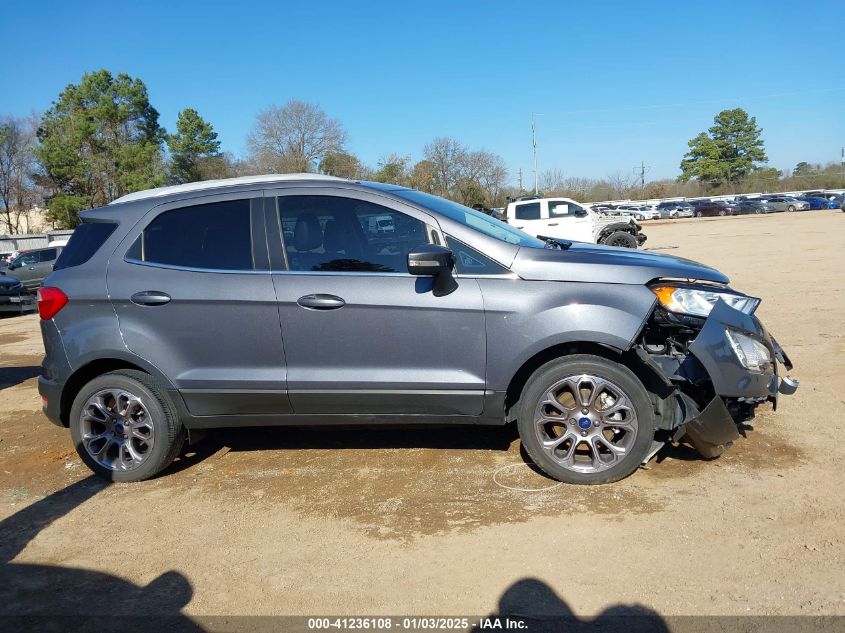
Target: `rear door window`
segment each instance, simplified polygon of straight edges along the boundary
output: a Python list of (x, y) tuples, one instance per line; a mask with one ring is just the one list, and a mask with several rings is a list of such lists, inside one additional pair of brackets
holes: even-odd
[(515, 207), (515, 218), (518, 220), (537, 220), (541, 219), (541, 205), (538, 201), (537, 203), (522, 204)]
[(228, 201), (196, 205), (163, 212), (150, 222), (127, 253), (127, 259), (141, 262), (197, 269), (224, 270), (254, 270), (253, 260), (250, 199)]
[(40, 251), (40, 257), (39, 262), (44, 263), (51, 262), (55, 260), (57, 256), (57, 249), (54, 248), (50, 249), (45, 249)]

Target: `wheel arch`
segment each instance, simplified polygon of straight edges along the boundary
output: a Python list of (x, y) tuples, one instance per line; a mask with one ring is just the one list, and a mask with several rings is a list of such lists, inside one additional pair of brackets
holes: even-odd
[(652, 399), (655, 413), (658, 417), (658, 427), (668, 429), (672, 428), (673, 422), (666, 404), (675, 388), (657, 366), (648, 362), (646, 355), (637, 348), (622, 350), (600, 343), (589, 341), (578, 341), (554, 345), (537, 353), (525, 361), (513, 375), (507, 388), (505, 402), (505, 414), (507, 423), (514, 421), (524, 387), (532, 375), (541, 367), (550, 361), (578, 354), (590, 354), (618, 363), (627, 368), (642, 382)]
[(67, 379), (61, 392), (60, 405), (60, 420), (65, 427), (69, 426), (71, 408), (74, 400), (81, 389), (89, 382), (97, 377), (110, 372), (122, 369), (130, 369), (140, 371), (147, 374), (160, 381), (159, 373), (153, 368), (148, 367), (142, 362), (137, 362), (124, 358), (115, 357), (111, 358), (98, 358), (78, 367)]
[(609, 224), (601, 228), (598, 235), (597, 241), (601, 241), (613, 233), (618, 231), (622, 231), (630, 234), (636, 236), (637, 232), (629, 222), (614, 222), (616, 223)]

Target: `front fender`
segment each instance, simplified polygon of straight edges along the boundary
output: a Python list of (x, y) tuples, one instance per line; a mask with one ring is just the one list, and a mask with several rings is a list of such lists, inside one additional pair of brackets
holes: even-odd
[[(557, 345), (572, 343), (594, 343), (620, 351), (629, 350), (653, 308), (656, 298), (646, 286), (618, 284), (531, 281), (521, 280), (515, 283), (509, 280), (478, 279), (484, 298), (487, 338), (487, 387), (492, 390), (505, 390), (512, 378), (525, 363), (537, 354)], [(504, 284), (511, 284), (505, 291)]]

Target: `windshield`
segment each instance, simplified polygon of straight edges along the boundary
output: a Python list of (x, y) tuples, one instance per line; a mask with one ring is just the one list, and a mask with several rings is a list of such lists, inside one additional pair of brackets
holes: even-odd
[(545, 242), (488, 215), (451, 201), (415, 190), (404, 189), (391, 191), (393, 194), (439, 213), (453, 220), (489, 236), (511, 244), (536, 248), (545, 248)]

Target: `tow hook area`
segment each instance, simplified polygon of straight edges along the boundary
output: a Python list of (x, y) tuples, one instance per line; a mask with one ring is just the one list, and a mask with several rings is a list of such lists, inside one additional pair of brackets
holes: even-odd
[(717, 445), (724, 445), (728, 444), (740, 436), (736, 423), (721, 398), (717, 396), (713, 398), (701, 412), (686, 424), (686, 433), (693, 435), (710, 444)]
[(789, 376), (785, 376), (781, 381), (778, 388), (778, 392), (783, 395), (790, 395), (794, 394), (797, 390), (800, 384), (798, 380)]

